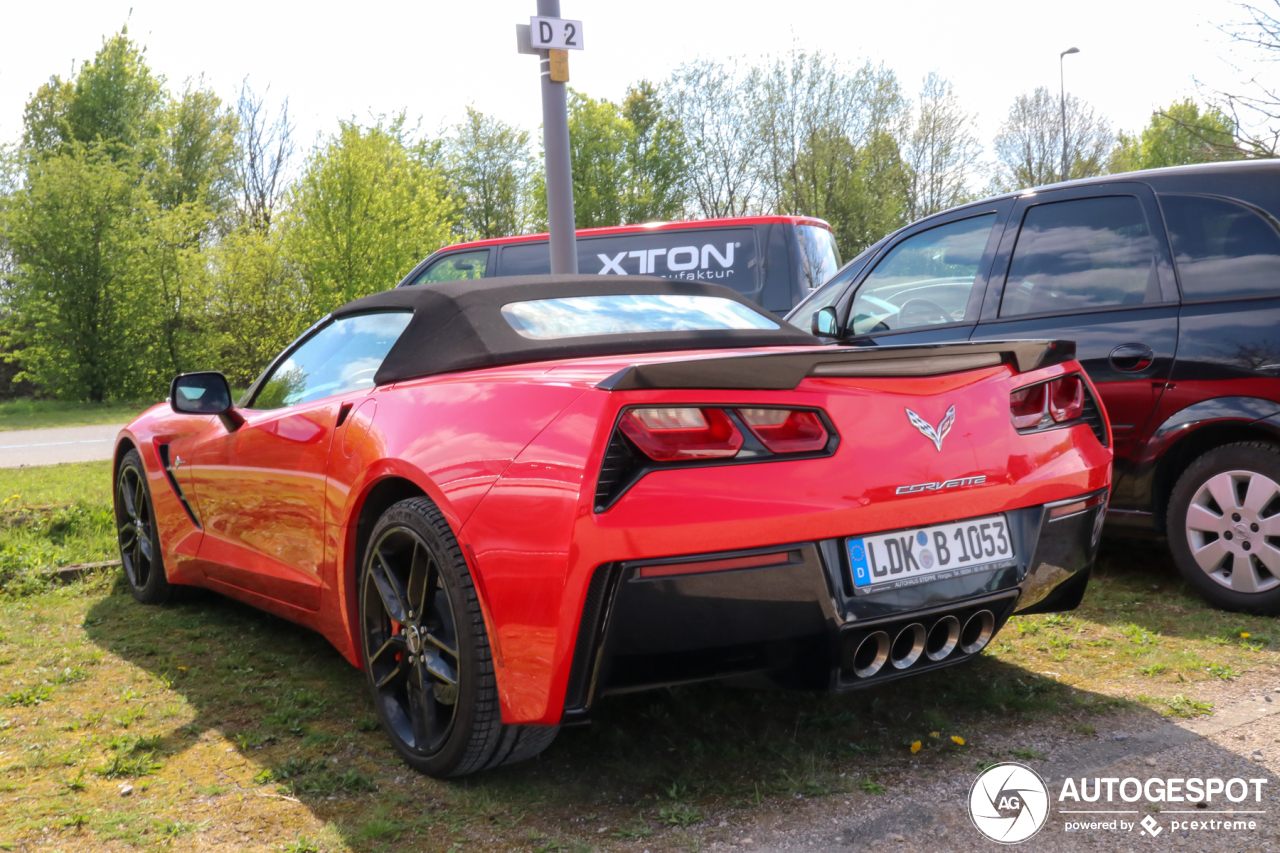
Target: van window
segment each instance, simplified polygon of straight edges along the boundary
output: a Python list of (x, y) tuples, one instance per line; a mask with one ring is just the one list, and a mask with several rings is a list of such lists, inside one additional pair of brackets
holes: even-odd
[[(743, 294), (753, 294), (758, 289), (755, 235), (750, 228), (686, 231), (664, 231), (579, 238), (577, 242), (579, 270), (582, 274), (620, 275), (654, 275), (659, 277), (703, 281), (728, 286)], [(550, 254), (547, 242), (511, 244), (503, 247), (499, 261), (501, 275), (547, 274), (550, 270)]]
[(1000, 317), (1072, 311), (1162, 301), (1156, 262), (1156, 244), (1150, 232), (1140, 201), (1131, 195), (1077, 199), (1036, 205), (1027, 210), (1017, 239), (1001, 303)]
[(963, 321), (986, 246), (997, 217), (992, 213), (945, 224), (920, 232), (901, 241), (889, 251), (859, 287), (851, 312), (850, 326), (852, 334), (870, 334), (931, 325), (939, 325)]
[(839, 255), (832, 232), (825, 228), (808, 225), (797, 225), (795, 229), (798, 241), (802, 275), (807, 289), (811, 291), (826, 283), (838, 270), (840, 266)]
[(1259, 294), (1280, 292), (1280, 237), (1270, 223), (1249, 208), (1223, 199), (1162, 194), (1160, 198), (1172, 244), (1183, 296), (1188, 299), (1243, 297)]
[(484, 278), (488, 261), (489, 249), (474, 251), (457, 252), (447, 255), (432, 263), (413, 283), (418, 284)]

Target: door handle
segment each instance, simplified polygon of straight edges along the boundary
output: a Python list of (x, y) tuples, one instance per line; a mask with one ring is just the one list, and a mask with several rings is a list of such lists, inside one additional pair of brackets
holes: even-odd
[(1109, 356), (1109, 363), (1116, 371), (1131, 372), (1140, 371), (1150, 367), (1154, 360), (1154, 353), (1151, 348), (1143, 344), (1128, 343), (1118, 346), (1112, 350)]

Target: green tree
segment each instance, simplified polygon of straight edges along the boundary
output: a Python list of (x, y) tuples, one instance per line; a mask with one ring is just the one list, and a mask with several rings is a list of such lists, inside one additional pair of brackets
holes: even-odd
[[(460, 231), (463, 236), (475, 238), (491, 238), (523, 233), (530, 228), (535, 214), (538, 166), (531, 149), (529, 132), (488, 116), (468, 106), (465, 120), (455, 127), (453, 136), (443, 144), (442, 160), (448, 171), (450, 192), (455, 194), (461, 207)], [(427, 162), (436, 158), (429, 152)]]
[[(569, 115), (570, 153), (573, 178), (575, 223), (578, 228), (621, 225), (626, 223), (627, 204), (625, 199), (630, 179), (629, 153), (634, 143), (635, 129), (623, 116), (618, 105), (604, 99), (595, 99), (570, 88), (568, 105)], [(539, 197), (545, 210), (545, 192)]]
[(12, 198), (4, 222), (18, 271), (13, 306), (24, 320), (9, 348), (20, 347), (25, 377), (61, 397), (99, 401), (142, 393), (148, 381), (135, 368), (150, 361), (148, 335), (138, 332), (147, 301), (139, 291), (136, 271), (140, 258), (136, 202), (138, 176), (113, 164), (105, 152), (73, 147), (70, 153), (54, 155), (31, 164), (24, 188)]
[(288, 240), (281, 224), (267, 230), (245, 227), (228, 234), (207, 255), (207, 343), (211, 363), (225, 373), (233, 386), (246, 387), (288, 343), (309, 326), (320, 313), (312, 299), (297, 264), (288, 255)]
[(815, 216), (831, 221), (841, 252), (849, 257), (906, 221), (911, 175), (900, 153), (900, 141), (906, 135), (910, 109), (893, 72), (870, 63), (851, 69), (820, 54), (795, 53), (753, 71), (748, 79), (761, 154), (758, 159), (765, 209), (780, 213)]
[(236, 139), (238, 122), (235, 114), (224, 106), (220, 98), (210, 90), (198, 87), (189, 82), (180, 98), (163, 103), (157, 112), (162, 134), (157, 141), (158, 151), (156, 174), (152, 180), (152, 195), (163, 208), (173, 208), (186, 204), (193, 204), (221, 215), (229, 213), (235, 200), (237, 148)]
[(1117, 146), (1111, 157), (1108, 169), (1111, 173), (1241, 158), (1246, 155), (1235, 143), (1235, 123), (1226, 115), (1214, 107), (1201, 108), (1192, 98), (1172, 103), (1167, 109), (1153, 113), (1147, 127), (1137, 134), (1119, 134)]
[(56, 75), (39, 88), (27, 106), (24, 115), (24, 147), (33, 154), (43, 155), (66, 150), (71, 143), (106, 145), (113, 159), (129, 158), (148, 164), (152, 155), (152, 147), (161, 134), (160, 108), (163, 103), (163, 79), (155, 76), (145, 61), (145, 51), (128, 37), (126, 26), (120, 32), (103, 40), (103, 46), (92, 60), (82, 65), (74, 81), (65, 81)]
[(423, 146), (410, 141), (402, 115), (387, 123), (380, 121), (367, 129), (351, 121), (341, 121), (339, 131), (313, 150), (293, 188), (290, 205), (289, 254), (301, 268), (318, 311), (326, 311), (349, 300), (394, 286), (419, 260), (448, 241), (457, 218), (456, 207), (445, 197), (443, 177), (427, 165)]
[(658, 88), (647, 80), (641, 80), (629, 89), (621, 107), (621, 116), (632, 128), (626, 155), (629, 174), (624, 213), (625, 222), (634, 222), (678, 219), (683, 213), (688, 195), (688, 153), (683, 128), (679, 120), (662, 100)]

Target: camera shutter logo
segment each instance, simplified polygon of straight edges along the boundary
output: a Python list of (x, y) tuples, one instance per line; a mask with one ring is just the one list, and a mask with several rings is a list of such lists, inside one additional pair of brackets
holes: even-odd
[(970, 816), (975, 828), (990, 840), (1005, 844), (1015, 844), (1028, 840), (1043, 828), (1048, 818), (1050, 801), (1047, 787), (1042, 778), (1031, 768), (1011, 761), (992, 766), (979, 775), (971, 787), (968, 804)]

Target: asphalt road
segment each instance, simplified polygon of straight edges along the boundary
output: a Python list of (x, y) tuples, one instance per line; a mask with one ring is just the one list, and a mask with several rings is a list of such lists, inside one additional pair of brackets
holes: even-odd
[(0, 431), (0, 468), (14, 468), (111, 459), (115, 438), (124, 424), (114, 424), (13, 431)]

